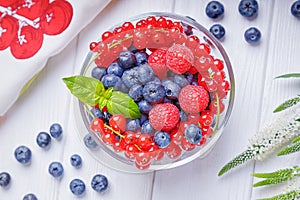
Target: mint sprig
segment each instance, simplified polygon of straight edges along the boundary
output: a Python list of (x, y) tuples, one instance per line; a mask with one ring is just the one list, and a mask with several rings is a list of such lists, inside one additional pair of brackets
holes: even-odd
[(76, 97), (82, 102), (90, 106), (94, 106), (98, 104), (100, 109), (106, 106), (108, 110), (111, 114), (122, 114), (125, 118), (129, 118), (134, 119), (140, 118), (141, 114), (139, 109), (137, 105), (131, 97), (124, 93), (117, 91), (113, 91), (112, 87), (105, 90), (104, 86), (101, 81), (95, 78), (77, 75), (78, 76), (74, 76), (63, 78), (64, 82), (72, 94)]
[(300, 78), (300, 73), (288, 73), (290, 74), (286, 74), (275, 77), (276, 79), (279, 78)]

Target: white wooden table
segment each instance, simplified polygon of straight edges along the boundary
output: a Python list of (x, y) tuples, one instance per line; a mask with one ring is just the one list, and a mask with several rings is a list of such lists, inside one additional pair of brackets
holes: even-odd
[[(259, 0), (259, 13), (256, 19), (250, 21), (242, 17), (237, 10), (239, 0), (222, 0), (225, 7), (225, 17), (217, 22), (223, 24), (226, 30), (226, 38), (222, 43), (230, 58), (234, 69), (236, 84), (236, 91), (235, 102), (232, 114), (224, 133), (211, 153), (204, 159), (197, 159), (186, 165), (173, 169), (144, 174), (134, 174), (122, 173), (111, 169), (97, 162), (85, 149), (80, 139), (75, 132), (75, 124), (70, 115), (72, 107), (70, 106), (71, 95), (60, 78), (78, 73), (88, 50), (88, 44), (110, 27), (110, 25), (137, 14), (152, 11), (167, 11), (190, 16), (208, 28), (215, 23), (205, 15), (205, 7), (209, 0), (162, 0), (158, 1), (144, 0), (114, 0), (58, 55), (50, 59), (38, 78), (0, 122), (0, 171), (8, 171), (13, 178), (9, 189), (0, 189), (0, 200), (19, 200), (27, 193), (31, 192), (36, 194), (40, 200), (62, 200), (77, 199), (69, 190), (69, 182), (74, 178), (80, 178), (86, 183), (87, 187), (86, 193), (81, 199), (93, 200), (97, 199), (114, 200), (126, 199), (131, 200), (161, 200), (165, 199), (180, 200), (184, 199), (193, 200), (243, 200), (254, 199), (272, 196), (286, 190), (286, 184), (276, 187), (252, 188), (252, 183), (257, 181), (250, 175), (254, 172), (266, 172), (299, 164), (300, 158), (299, 154), (276, 158), (275, 156), (263, 162), (251, 162), (220, 178), (216, 175), (223, 165), (246, 148), (249, 138), (275, 116), (272, 112), (277, 105), (287, 99), (299, 94), (299, 80), (292, 79), (286, 80), (274, 80), (274, 77), (285, 73), (300, 72), (299, 56), (300, 48), (300, 21), (291, 15), (290, 8), (293, 0)], [(62, 141), (53, 140), (50, 149), (46, 151), (38, 147), (35, 141), (36, 135), (41, 131), (48, 131), (50, 125), (55, 122), (61, 123), (64, 130)], [(33, 155), (31, 166), (21, 166), (15, 159), (13, 155), (14, 149), (21, 144), (25, 144), (31, 148)], [(104, 194), (97, 194), (90, 186), (90, 181), (93, 175), (101, 172), (109, 178), (110, 189)], [(260, 45), (252, 46), (246, 43), (243, 37), (244, 31), (251, 26), (258, 27), (262, 33)], [(65, 173), (61, 180), (56, 180), (48, 174), (48, 167), (49, 163), (56, 160), (62, 162), (65, 168)], [(79, 169), (72, 168), (68, 160), (73, 153), (79, 153), (83, 159), (83, 166)]]

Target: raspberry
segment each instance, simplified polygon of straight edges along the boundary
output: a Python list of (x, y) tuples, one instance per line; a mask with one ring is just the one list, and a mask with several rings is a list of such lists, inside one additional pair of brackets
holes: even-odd
[(209, 100), (209, 96), (208, 92), (203, 88), (205, 87), (199, 86), (188, 85), (181, 89), (181, 90), (179, 94), (179, 103), (181, 107), (185, 112), (192, 113), (197, 113), (202, 111), (208, 106)]
[(161, 48), (157, 49), (151, 53), (148, 59), (148, 64), (152, 67), (154, 74), (160, 78), (161, 80), (165, 78), (166, 78), (167, 74), (166, 60), (166, 56), (167, 50), (166, 48)]
[(161, 103), (163, 104), (158, 104), (153, 107), (149, 113), (149, 119), (150, 123), (153, 127), (153, 128), (157, 130), (168, 131), (172, 130), (177, 124), (179, 121), (179, 112), (178, 108), (174, 105), (170, 103)]
[(175, 73), (178, 74), (182, 74), (186, 72), (193, 66), (194, 60), (194, 56), (191, 50), (187, 47), (182, 45), (176, 44), (171, 47), (168, 50), (166, 54), (166, 66)]

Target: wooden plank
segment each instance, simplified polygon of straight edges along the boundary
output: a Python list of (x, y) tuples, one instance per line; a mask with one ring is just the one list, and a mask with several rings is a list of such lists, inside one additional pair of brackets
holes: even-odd
[[(235, 102), (232, 114), (228, 124), (223, 134), (212, 152), (205, 159), (198, 159), (184, 166), (168, 171), (157, 172), (155, 178), (155, 185), (152, 199), (222, 199), (231, 200), (250, 199), (252, 190), (251, 188), (252, 182), (253, 162), (249, 163), (242, 168), (237, 169), (232, 173), (228, 174), (223, 177), (219, 178), (217, 174), (221, 167), (236, 155), (244, 150), (248, 144), (248, 140), (258, 128), (261, 111), (261, 103), (266, 67), (265, 69), (266, 60), (265, 59), (268, 53), (268, 45), (270, 29), (269, 25), (272, 15), (273, 1), (260, 1), (260, 10), (257, 18), (250, 21), (242, 17), (237, 10), (238, 3), (227, 0), (222, 1), (225, 8), (225, 14), (223, 19), (215, 21), (208, 18), (205, 13), (205, 7), (209, 1), (195, 1), (188, 2), (180, 1), (176, 1), (174, 12), (184, 15), (190, 16), (209, 29), (212, 24), (219, 23), (225, 27), (226, 31), (226, 38), (222, 43), (228, 54), (233, 66), (236, 82), (236, 88)], [(257, 26), (261, 31), (263, 36), (260, 44), (256, 46), (252, 46), (245, 42), (243, 35), (245, 30), (251, 26)]]
[[(268, 37), (270, 38), (267, 61), (266, 65), (265, 84), (263, 94), (261, 114), (261, 127), (266, 126), (284, 113), (273, 114), (272, 111), (282, 102), (299, 94), (299, 79), (273, 79), (282, 74), (297, 72), (300, 73), (299, 58), (300, 45), (299, 38), (300, 24), (298, 19), (291, 15), (290, 11), (290, 7), (294, 1), (290, 0), (288, 1), (274, 1), (275, 5), (273, 11), (273, 16), (270, 24), (272, 31)], [(268, 159), (263, 162), (257, 162), (255, 168), (255, 173), (269, 172), (284, 168), (288, 168), (299, 164), (299, 153), (278, 157), (274, 155), (269, 159)], [(280, 186), (270, 187), (254, 188), (252, 197), (255, 199), (266, 197), (270, 197), (289, 190), (290, 189), (299, 187), (297, 182), (290, 181), (289, 183), (281, 184)], [(254, 179), (254, 183), (260, 180), (258, 179)]]

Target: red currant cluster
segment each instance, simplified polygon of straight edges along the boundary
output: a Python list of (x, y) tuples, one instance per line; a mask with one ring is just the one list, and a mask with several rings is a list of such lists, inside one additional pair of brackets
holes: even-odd
[[(117, 152), (123, 152), (128, 159), (135, 161), (137, 168), (142, 169), (146, 169), (150, 166), (151, 160), (160, 160), (166, 155), (172, 159), (178, 158), (182, 153), (182, 151), (191, 151), (197, 146), (205, 144), (207, 139), (214, 133), (213, 127), (218, 130), (219, 116), (225, 109), (222, 99), (226, 97), (230, 87), (230, 83), (226, 80), (223, 61), (211, 55), (211, 50), (209, 45), (205, 42), (201, 42), (198, 36), (191, 34), (187, 34), (182, 23), (177, 21), (173, 21), (164, 17), (158, 17), (150, 16), (139, 21), (134, 25), (130, 22), (126, 22), (121, 26), (117, 27), (112, 31), (107, 31), (102, 34), (102, 40), (99, 42), (91, 42), (90, 49), (97, 54), (94, 60), (96, 65), (106, 68), (114, 61), (122, 51), (134, 48), (140, 50), (147, 50), (151, 53), (148, 59), (148, 64), (152, 67), (154, 74), (162, 80), (166, 79), (169, 70), (176, 74), (181, 74), (188, 73), (195, 78), (197, 86), (204, 88), (207, 98), (203, 104), (201, 99), (193, 96), (204, 93), (193, 87), (186, 87), (191, 91), (182, 92), (183, 99), (180, 103), (180, 95), (179, 100), (181, 108), (188, 113), (187, 120), (182, 120), (176, 121), (172, 129), (167, 131), (171, 139), (170, 144), (164, 148), (160, 148), (154, 141), (153, 136), (147, 134), (143, 134), (139, 131), (134, 132), (126, 130), (126, 118), (120, 114), (113, 114), (106, 124), (101, 118), (95, 118), (90, 122), (90, 127), (93, 132), (98, 133), (105, 144), (110, 145)], [(198, 143), (192, 143), (186, 138), (185, 133), (186, 128), (193, 123), (201, 128), (202, 136)], [(188, 109), (195, 104), (196, 109)], [(202, 105), (202, 109), (198, 107)]]

